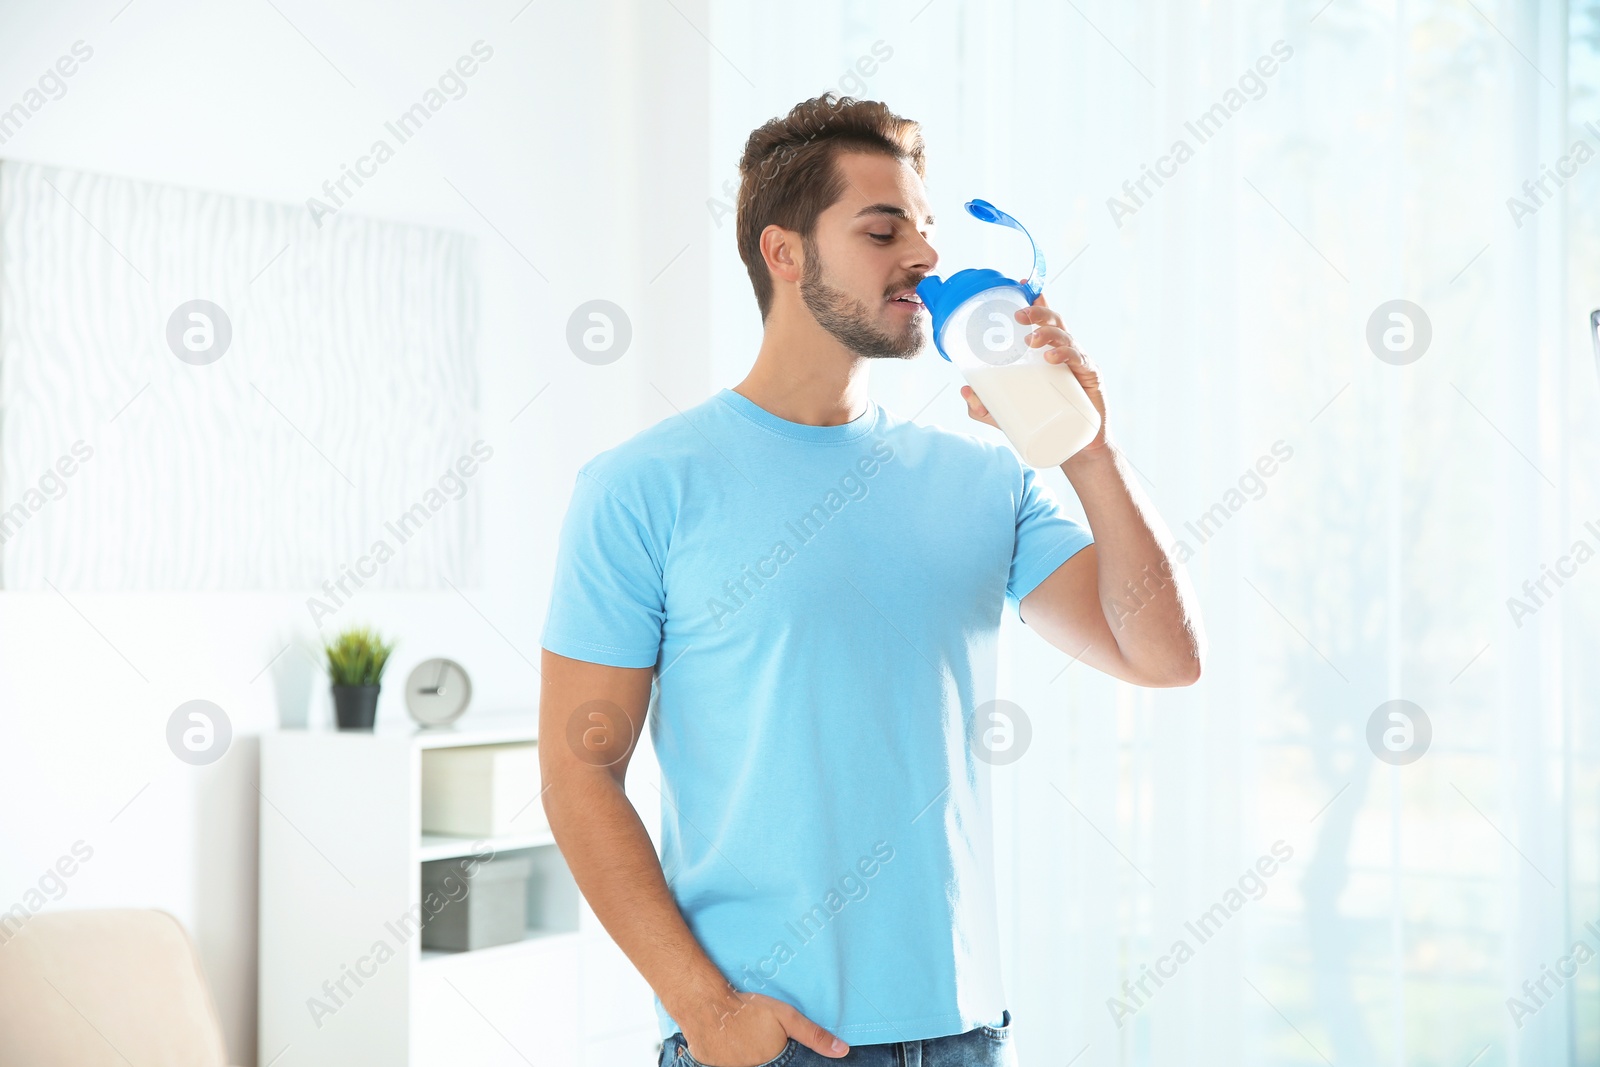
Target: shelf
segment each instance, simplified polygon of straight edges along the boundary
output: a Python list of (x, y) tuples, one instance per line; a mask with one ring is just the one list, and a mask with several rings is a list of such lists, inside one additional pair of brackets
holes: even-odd
[(504, 852), (520, 849), (555, 845), (554, 835), (546, 829), (538, 832), (487, 838), (477, 838), (425, 833), (421, 834), (418, 852), (418, 861), (425, 862), (478, 854), (478, 845), (485, 845), (497, 855)]
[(403, 741), (418, 749), (520, 742), (536, 742), (538, 737), (538, 712), (530, 710), (507, 710), (485, 711), (470, 710), (452, 725), (425, 728), (408, 719), (388, 719), (377, 723), (373, 729), (341, 731), (329, 726), (310, 726), (278, 729), (270, 733), (305, 737), (330, 738), (339, 745), (367, 745), (375, 741)]
[(444, 950), (424, 949), (419, 953), (422, 966), (434, 968), (465, 960), (502, 960), (531, 951), (538, 951), (547, 945), (578, 937), (578, 930), (565, 930), (530, 929), (523, 940), (475, 950)]
[[(436, 776), (425, 785), (425, 765), (458, 754), (470, 763), (470, 746), (537, 742), (537, 714), (527, 710), (506, 715), (471, 711), (451, 727), (425, 730), (405, 721), (383, 723), (373, 732), (303, 729), (265, 732), (261, 738), (260, 789), (272, 802), (259, 804), (259, 899), (257, 1059), (265, 1064), (291, 1045), (297, 1067), (343, 1067), (365, 1063), (435, 1067), (506, 1062), (507, 1047), (540, 1050), (539, 1063), (578, 1063), (583, 1056), (572, 1020), (582, 1017), (581, 959), (592, 939), (578, 935), (587, 920), (580, 894), (540, 810), (538, 777), (526, 758), (515, 762), (489, 809), (517, 813), (518, 819), (467, 818), (455, 825), (503, 828), (496, 836), (422, 832), (425, 799), (474, 800), (473, 789), (495, 784), (472, 775)], [(428, 861), (472, 869), (471, 856), (489, 857), (515, 861), (529, 867), (520, 914), (505, 921), (524, 928), (521, 941), (471, 951), (423, 951), (416, 924), (425, 917), (423, 872)], [(367, 967), (377, 935), (397, 951), (380, 977), (340, 1004), (334, 1024), (306, 1010), (306, 997), (333, 977)], [(313, 848), (295, 827), (315, 828)], [(512, 900), (484, 898), (484, 904), (517, 904)], [(447, 897), (466, 901), (454, 884)]]
[(538, 741), (538, 715), (532, 712), (468, 713), (452, 725), (440, 727), (421, 727), (411, 723), (396, 723), (391, 731), (380, 730), (409, 738), (417, 748), (435, 748)]

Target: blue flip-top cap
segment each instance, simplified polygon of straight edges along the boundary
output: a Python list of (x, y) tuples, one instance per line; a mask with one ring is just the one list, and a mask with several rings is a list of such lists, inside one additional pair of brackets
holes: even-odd
[(965, 209), (978, 220), (1015, 228), (1028, 238), (1034, 254), (1032, 272), (1026, 280), (1019, 282), (991, 268), (964, 269), (944, 281), (934, 274), (925, 278), (915, 287), (919, 297), (930, 314), (936, 347), (942, 357), (949, 360), (940, 340), (943, 325), (950, 315), (972, 296), (990, 289), (1008, 286), (1019, 289), (1031, 304), (1041, 292), (1046, 269), (1043, 255), (1025, 228), (1012, 217), (983, 199), (973, 199), (964, 204)]

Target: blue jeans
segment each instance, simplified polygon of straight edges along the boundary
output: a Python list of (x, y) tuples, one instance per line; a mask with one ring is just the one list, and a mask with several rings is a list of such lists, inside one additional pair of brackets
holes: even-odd
[[(1017, 1067), (1010, 1012), (1005, 1010), (1000, 1028), (985, 1025), (961, 1034), (913, 1041), (853, 1045), (845, 1056), (838, 1058), (824, 1057), (790, 1038), (778, 1055), (757, 1067), (824, 1067), (829, 1064), (850, 1067)], [(657, 1067), (704, 1067), (689, 1054), (682, 1032), (677, 1032), (663, 1042)]]

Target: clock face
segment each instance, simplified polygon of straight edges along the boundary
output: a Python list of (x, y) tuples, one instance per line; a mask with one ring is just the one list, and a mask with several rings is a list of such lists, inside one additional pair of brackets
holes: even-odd
[(471, 684), (465, 670), (454, 661), (444, 658), (433, 658), (422, 662), (413, 669), (406, 682), (405, 699), (409, 713), (416, 722), (425, 726), (437, 726), (451, 723), (466, 711), (471, 697)]

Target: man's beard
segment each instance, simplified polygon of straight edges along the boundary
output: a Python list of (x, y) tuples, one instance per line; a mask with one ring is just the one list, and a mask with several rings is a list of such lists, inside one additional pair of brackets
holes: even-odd
[(818, 323), (848, 349), (857, 355), (868, 358), (909, 358), (920, 352), (925, 343), (919, 316), (914, 315), (907, 319), (905, 327), (898, 333), (888, 331), (876, 324), (871, 311), (858, 300), (822, 281), (823, 267), (814, 245), (806, 241), (806, 258), (799, 287), (801, 298)]

